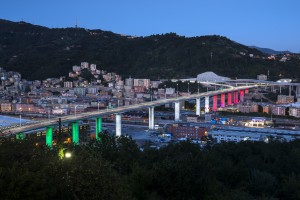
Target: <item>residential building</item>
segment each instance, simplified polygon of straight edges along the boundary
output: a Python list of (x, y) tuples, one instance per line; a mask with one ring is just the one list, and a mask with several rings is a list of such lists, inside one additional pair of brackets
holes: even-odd
[(75, 95), (80, 96), (85, 96), (86, 94), (86, 88), (84, 87), (75, 87), (74, 89)]
[(90, 94), (97, 94), (99, 89), (97, 89), (99, 88), (95, 86), (91, 86), (87, 88), (87, 93)]
[(300, 108), (298, 107), (290, 107), (289, 110), (289, 115), (297, 118), (300, 118)]
[(10, 103), (2, 103), (0, 104), (1, 108), (1, 112), (11, 112), (12, 110), (12, 104)]
[(145, 91), (145, 87), (141, 86), (134, 86), (134, 92), (137, 93), (144, 93)]
[(97, 67), (96, 64), (91, 64), (90, 67), (91, 72), (92, 71), (96, 71)]
[(285, 116), (286, 114), (286, 107), (284, 106), (273, 106), (272, 109), (272, 114), (275, 115)]
[(257, 75), (257, 79), (259, 80), (266, 81), (267, 79), (267, 75), (261, 74), (259, 75)]
[(79, 66), (73, 66), (72, 68), (73, 72), (77, 72), (81, 71), (81, 67)]
[(243, 104), (238, 104), (237, 107), (238, 110), (243, 113), (247, 113), (258, 112), (258, 106), (259, 105), (250, 103), (247, 103)]
[(198, 115), (187, 115), (186, 117), (186, 121), (189, 122), (193, 122), (197, 123), (198, 121)]
[(81, 62), (81, 69), (88, 69), (89, 67), (89, 63), (87, 62)]
[(191, 126), (188, 124), (168, 124), (166, 128), (166, 131), (170, 133), (172, 133), (175, 138), (183, 138), (196, 139), (200, 139), (204, 136), (207, 135), (207, 129), (203, 127), (195, 126)]
[(159, 86), (159, 84), (163, 83), (160, 81), (150, 81), (151, 87), (154, 88), (158, 88)]
[(175, 94), (175, 88), (166, 88), (166, 94), (169, 95)]
[(129, 86), (132, 90), (134, 83), (134, 79), (130, 78), (126, 78), (128, 79), (125, 79), (125, 86)]
[(135, 86), (142, 87), (146, 87), (144, 88), (149, 89), (150, 85), (150, 79), (134, 79), (134, 86), (137, 87)]
[(64, 82), (64, 87), (67, 88), (73, 88), (73, 82), (69, 81), (65, 81), (67, 82)]
[(294, 96), (279, 95), (277, 97), (277, 102), (275, 103), (279, 104), (283, 104), (294, 103)]

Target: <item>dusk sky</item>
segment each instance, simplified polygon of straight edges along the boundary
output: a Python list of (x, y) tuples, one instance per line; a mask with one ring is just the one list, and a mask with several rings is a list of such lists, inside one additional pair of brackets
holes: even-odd
[(210, 35), (220, 35), (225, 36), (234, 41), (247, 45), (255, 45), (261, 47), (271, 48), (275, 50), (289, 50), (298, 53), (300, 52), (300, 0), (253, 0), (249, 1), (233, 0), (147, 0), (109, 0), (105, 1), (101, 0), (53, 0), (49, 1), (37, 0), (1, 0), (0, 5), (0, 18), (15, 21), (19, 21), (23, 20), (27, 22), (52, 28), (74, 27), (77, 18), (79, 28), (80, 27), (91, 29), (100, 29), (122, 34), (142, 36), (172, 32), (189, 37), (193, 36)]

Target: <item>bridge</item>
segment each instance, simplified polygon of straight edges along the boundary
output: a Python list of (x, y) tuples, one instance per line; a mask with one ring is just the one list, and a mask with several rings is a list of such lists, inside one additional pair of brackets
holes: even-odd
[[(138, 110), (144, 108), (149, 108), (149, 129), (154, 129), (154, 107), (156, 106), (168, 104), (175, 103), (175, 121), (179, 121), (180, 115), (180, 102), (188, 100), (196, 99), (196, 115), (200, 115), (200, 99), (204, 97), (205, 99), (205, 113), (208, 113), (210, 107), (209, 102), (209, 98), (212, 97), (213, 99), (212, 110), (217, 111), (218, 104), (221, 108), (226, 106), (224, 105), (231, 105), (236, 104), (240, 101), (243, 101), (244, 95), (250, 89), (260, 85), (250, 85), (233, 87), (233, 86), (221, 84), (218, 84), (218, 86), (227, 87), (219, 90), (195, 94), (191, 94), (187, 96), (152, 101), (126, 106), (103, 110), (88, 112), (72, 115), (64, 116), (60, 118), (63, 123), (72, 123), (72, 143), (79, 143), (79, 127), (78, 120), (90, 119), (92, 118), (96, 119), (96, 131), (95, 135), (97, 140), (99, 137), (99, 133), (102, 132), (102, 117), (112, 114), (115, 114), (116, 120), (116, 136), (121, 136), (122, 132), (121, 127), (121, 114), (128, 111), (134, 110)], [(2, 132), (1, 136), (7, 136), (13, 134), (19, 135), (24, 133), (30, 131), (46, 128), (46, 144), (52, 148), (52, 140), (53, 128), (58, 125), (57, 119), (52, 119), (50, 120), (42, 120), (20, 125), (6, 129)], [(220, 94), (220, 105), (218, 102), (218, 97)], [(205, 82), (205, 84), (216, 84), (214, 83), (209, 83)], [(227, 95), (227, 104), (225, 102)]]

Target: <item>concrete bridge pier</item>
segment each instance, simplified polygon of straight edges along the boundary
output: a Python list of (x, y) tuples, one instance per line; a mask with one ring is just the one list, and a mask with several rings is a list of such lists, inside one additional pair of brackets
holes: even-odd
[(275, 86), (273, 85), (271, 85), (271, 92), (275, 92)]
[(243, 102), (244, 100), (244, 90), (240, 90), (240, 101)]
[(209, 96), (205, 96), (205, 113), (209, 113)]
[(279, 86), (279, 92), (281, 95), (282, 91), (282, 86)]
[(180, 102), (175, 102), (175, 121), (179, 121), (180, 119)]
[(79, 144), (79, 123), (77, 121), (73, 121), (75, 122), (72, 122), (72, 140), (73, 144)]
[(228, 93), (227, 94), (227, 103), (228, 105), (232, 105), (232, 93), (230, 92)]
[(200, 98), (197, 98), (196, 101), (196, 115), (200, 116), (201, 103)]
[(213, 97), (213, 109), (212, 109), (215, 113), (217, 110), (217, 101), (218, 97), (219, 96), (215, 95)]
[(300, 86), (296, 86), (296, 95), (297, 97), (300, 96)]
[(17, 133), (16, 135), (16, 139), (19, 140), (23, 140), (25, 138), (25, 134), (21, 132), (22, 133)]
[(53, 142), (53, 128), (49, 126), (50, 127), (46, 127), (46, 145), (50, 148), (52, 148)]
[(117, 113), (115, 117), (116, 117), (116, 136), (120, 137), (121, 135), (121, 125), (122, 127), (121, 120), (121, 114)]
[(238, 92), (236, 91), (234, 91), (234, 104), (237, 104), (238, 102)]
[(152, 130), (154, 129), (154, 107), (152, 106), (153, 107), (149, 107), (149, 129)]
[(221, 96), (221, 102), (220, 107), (223, 107), (221, 108), (225, 107), (225, 93), (222, 93)]
[(96, 140), (99, 140), (100, 139), (99, 135), (102, 131), (102, 118), (101, 117), (97, 117), (96, 120), (96, 131), (95, 136)]

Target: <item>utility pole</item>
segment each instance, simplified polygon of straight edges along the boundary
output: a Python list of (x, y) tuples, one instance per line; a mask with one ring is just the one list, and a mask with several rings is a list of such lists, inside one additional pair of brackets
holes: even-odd
[(58, 131), (57, 139), (58, 151), (58, 155), (61, 160), (64, 156), (64, 152), (62, 151), (64, 151), (62, 142), (62, 138), (61, 123), (61, 118), (59, 118), (58, 123), (59, 128)]

